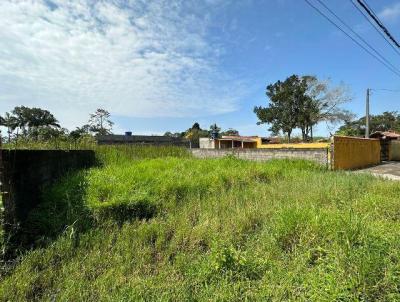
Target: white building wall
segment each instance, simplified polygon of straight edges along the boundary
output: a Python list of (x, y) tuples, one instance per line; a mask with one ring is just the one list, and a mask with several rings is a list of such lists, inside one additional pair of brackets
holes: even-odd
[(208, 138), (200, 138), (199, 141), (199, 147), (202, 149), (215, 149), (215, 140)]

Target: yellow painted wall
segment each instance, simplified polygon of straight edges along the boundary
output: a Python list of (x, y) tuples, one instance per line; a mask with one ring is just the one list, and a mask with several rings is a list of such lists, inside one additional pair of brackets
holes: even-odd
[(380, 163), (380, 143), (379, 139), (369, 139), (338, 136), (334, 136), (334, 143), (333, 166), (335, 170), (355, 169), (369, 166)]
[(324, 148), (328, 148), (330, 144), (331, 143), (299, 143), (271, 144), (262, 144), (261, 138), (257, 138), (257, 148), (270, 149), (290, 148), (302, 149), (306, 148), (319, 149)]
[(392, 140), (390, 144), (390, 153), (389, 159), (392, 160), (399, 161), (400, 159), (400, 140)]

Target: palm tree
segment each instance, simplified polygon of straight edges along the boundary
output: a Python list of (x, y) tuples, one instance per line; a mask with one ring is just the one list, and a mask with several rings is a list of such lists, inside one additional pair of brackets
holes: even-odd
[[(16, 120), (16, 127), (20, 129), (21, 129), (23, 136), (26, 136), (27, 133), (26, 128), (28, 121), (30, 108), (23, 106), (18, 106), (13, 109), (12, 113)], [(17, 131), (17, 138), (18, 136), (18, 129)]]
[(11, 136), (13, 132), (17, 127), (18, 125), (17, 118), (9, 113), (7, 111), (3, 117), (0, 116), (0, 126), (3, 126), (7, 128), (8, 139), (8, 143), (10, 143), (11, 139)]
[(39, 108), (26, 108), (29, 109), (27, 113), (27, 126), (31, 128), (48, 127), (52, 127), (59, 128), (60, 126), (57, 119), (48, 110), (44, 110)]

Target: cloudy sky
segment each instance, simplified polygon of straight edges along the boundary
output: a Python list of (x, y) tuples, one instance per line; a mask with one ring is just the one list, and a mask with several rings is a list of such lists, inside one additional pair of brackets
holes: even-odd
[[(252, 110), (255, 105), (266, 105), (265, 85), (293, 74), (312, 74), (324, 79), (330, 78), (334, 84), (344, 82), (349, 86), (354, 99), (347, 107), (359, 115), (363, 114), (366, 88), (400, 89), (400, 80), (358, 47), (313, 11), (301, 0), (236, 1), (222, 0), (111, 0), (107, 1), (49, 0), (0, 0), (0, 115), (18, 105), (41, 107), (52, 111), (65, 127), (72, 129), (85, 123), (89, 114), (97, 108), (104, 108), (110, 111), (115, 122), (115, 132), (131, 130), (135, 133), (149, 134), (184, 130), (198, 120), (203, 128), (215, 122), (225, 128), (236, 128), (243, 134), (266, 134), (267, 126), (258, 126)], [(347, 0), (324, 1), (391, 61), (400, 68), (400, 56), (393, 51)], [(396, 37), (400, 38), (400, 0), (368, 0), (370, 4)], [(375, 91), (371, 100), (372, 114), (388, 110), (400, 110), (400, 94), (386, 91)], [(326, 134), (329, 130), (321, 124), (317, 134)]]

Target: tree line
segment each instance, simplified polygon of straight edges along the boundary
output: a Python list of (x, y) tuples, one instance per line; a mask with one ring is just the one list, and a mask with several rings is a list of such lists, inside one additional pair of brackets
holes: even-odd
[(221, 131), (221, 128), (215, 123), (211, 125), (208, 130), (200, 128), (200, 123), (196, 122), (192, 125), (193, 126), (182, 132), (177, 132), (173, 133), (169, 131), (165, 132), (164, 136), (175, 137), (179, 137), (188, 139), (194, 146), (198, 144), (200, 138), (208, 137), (217, 138), (223, 136), (239, 136), (239, 131), (232, 128), (228, 128), (227, 130)]
[[(400, 133), (400, 114), (396, 111), (391, 112), (384, 112), (378, 115), (370, 115), (370, 129), (371, 133), (378, 131), (385, 131), (392, 130)], [(365, 125), (366, 117), (364, 116), (359, 119), (347, 121), (340, 127), (336, 133), (340, 135), (351, 136), (359, 136), (361, 137), (365, 135)]]
[[(90, 115), (87, 123), (70, 131), (60, 125), (58, 120), (50, 111), (35, 107), (17, 106), (11, 112), (7, 112), (0, 117), (0, 125), (6, 128), (7, 135), (4, 137), (8, 143), (15, 142), (19, 140), (40, 141), (49, 141), (55, 139), (69, 139), (76, 141), (82, 138), (86, 138), (101, 135), (107, 135), (112, 134), (112, 128), (113, 124), (110, 113), (104, 109), (98, 109)], [(173, 133), (168, 131), (163, 135), (173, 137), (183, 137), (189, 140), (193, 143), (198, 142), (200, 137), (209, 137), (213, 135), (216, 137), (223, 135), (239, 135), (238, 131), (234, 129), (230, 129), (221, 132), (221, 128), (214, 124), (210, 126), (209, 130), (202, 129), (196, 121), (190, 128), (182, 132), (177, 132)]]
[[(290, 143), (294, 129), (300, 129), (302, 141), (312, 141), (314, 137), (313, 130), (318, 123), (325, 122), (329, 124), (344, 123), (336, 133), (341, 135), (356, 136), (363, 136), (365, 132), (365, 117), (355, 120), (355, 115), (341, 106), (351, 100), (347, 88), (342, 84), (333, 88), (329, 81), (322, 81), (313, 76), (307, 75), (303, 76), (292, 75), (282, 81), (278, 81), (267, 86), (265, 92), (268, 102), (266, 107), (256, 105), (254, 112), (258, 118), (257, 124), (268, 124), (273, 136), (286, 136)], [(47, 110), (34, 107), (17, 106), (12, 111), (0, 116), (0, 125), (6, 128), (8, 142), (20, 139), (26, 139), (34, 141), (46, 141), (56, 138), (64, 138), (76, 141), (84, 137), (112, 134), (113, 123), (109, 112), (104, 109), (98, 109), (90, 115), (87, 123), (70, 131), (60, 126), (59, 122), (52, 113)], [(202, 129), (196, 121), (191, 127), (181, 132), (165, 132), (164, 136), (177, 137), (183, 137), (194, 143), (198, 143), (200, 137), (211, 137), (215, 138), (225, 135), (236, 136), (240, 134), (237, 130), (230, 128), (224, 131), (214, 123), (207, 129)], [(372, 132), (392, 130), (400, 131), (400, 116), (398, 112), (385, 112), (380, 115), (371, 115), (370, 128)]]
[(69, 130), (60, 126), (59, 122), (51, 112), (47, 110), (35, 107), (17, 106), (11, 112), (7, 112), (2, 116), (0, 116), (0, 126), (6, 127), (7, 137), (7, 142), (10, 143), (13, 141), (23, 140), (40, 141), (48, 141), (61, 138), (65, 139), (69, 138), (73, 140), (77, 140), (85, 136), (100, 135), (104, 135), (111, 134), (113, 123), (110, 119), (110, 113), (106, 110), (102, 109), (98, 109), (92, 114), (89, 117), (88, 123), (81, 126), (72, 131)]

